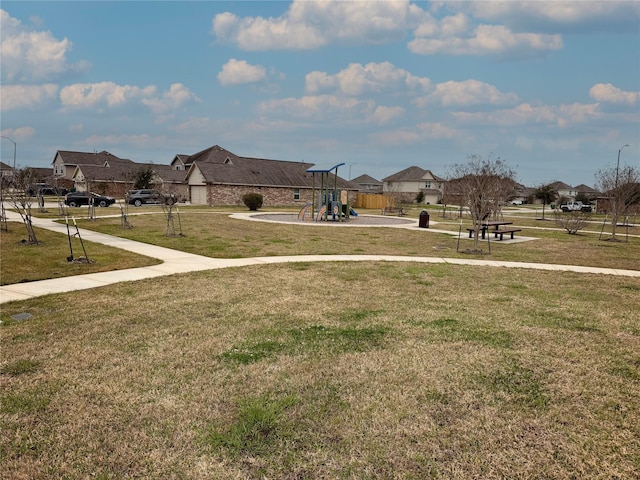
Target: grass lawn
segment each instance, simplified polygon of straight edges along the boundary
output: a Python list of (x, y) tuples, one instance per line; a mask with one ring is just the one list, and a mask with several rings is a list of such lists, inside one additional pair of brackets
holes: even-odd
[[(456, 237), (429, 232), (424, 229), (410, 230), (384, 227), (376, 228), (345, 228), (328, 225), (321, 227), (314, 226), (279, 224), (231, 219), (226, 212), (201, 209), (181, 209), (180, 222), (184, 237), (165, 237), (164, 216), (160, 213), (129, 217), (134, 228), (122, 230), (119, 218), (104, 218), (97, 221), (80, 220), (79, 225), (98, 231), (206, 256), (221, 258), (309, 254), (375, 254), (471, 258), (463, 251), (473, 246), (465, 229), (470, 223), (466, 220), (461, 228), (459, 219), (439, 219), (436, 210), (432, 211), (431, 218), (439, 223), (432, 228), (456, 231), (463, 230), (459, 246)], [(497, 241), (491, 242), (491, 256), (487, 255), (489, 246), (484, 241), (480, 246), (486, 252), (482, 257), (496, 260), (567, 264), (640, 270), (640, 239), (632, 237), (629, 242), (610, 242), (598, 240), (601, 224), (593, 223), (588, 230), (577, 235), (569, 235), (550, 221), (537, 221), (534, 214), (506, 217), (522, 230), (517, 236), (535, 237), (540, 240), (514, 244), (503, 244)], [(629, 233), (640, 235), (640, 227), (635, 227)], [(409, 210), (417, 219), (419, 211)]]
[(74, 259), (87, 256), (91, 259), (93, 263), (82, 263), (70, 262), (66, 259), (71, 255), (68, 236), (35, 227), (39, 245), (29, 245), (22, 242), (27, 237), (26, 229), (22, 223), (8, 222), (8, 231), (0, 231), (0, 284), (4, 285), (53, 278), (82, 274), (124, 269), (159, 264), (157, 260), (121, 250), (85, 241), (81, 242), (78, 237), (73, 237), (71, 243)]
[[(583, 274), (419, 263), (320, 263), (266, 265), (185, 274), (3, 304), (0, 316), (0, 463), (6, 478), (350, 479), (637, 478), (640, 456), (640, 279)], [(454, 238), (429, 232), (382, 228), (352, 229), (311, 228), (232, 220), (222, 214), (186, 210), (182, 221), (185, 238), (165, 238), (161, 215), (132, 216), (133, 230), (121, 230), (105, 218), (86, 226), (169, 246), (212, 256), (254, 256), (309, 253), (381, 253), (412, 255), (458, 256)], [(542, 239), (513, 245), (493, 243), (490, 259), (569, 263), (640, 269), (637, 238), (627, 243), (601, 242), (592, 234), (571, 236), (551, 230), (537, 230), (535, 220), (519, 219), (533, 224), (521, 234)], [(11, 318), (19, 312), (32, 315), (25, 321)]]

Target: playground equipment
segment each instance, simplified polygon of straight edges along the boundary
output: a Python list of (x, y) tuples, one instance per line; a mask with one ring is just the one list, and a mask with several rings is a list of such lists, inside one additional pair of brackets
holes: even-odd
[[(337, 174), (338, 168), (346, 163), (341, 163), (328, 168), (311, 168), (306, 171), (313, 175), (312, 202), (304, 206), (300, 211), (298, 215), (298, 220), (305, 220), (310, 217), (316, 221), (348, 221), (350, 214), (357, 217), (357, 213), (353, 209), (349, 208), (347, 191), (338, 189), (337, 186)], [(320, 175), (319, 189), (316, 188), (316, 175)]]

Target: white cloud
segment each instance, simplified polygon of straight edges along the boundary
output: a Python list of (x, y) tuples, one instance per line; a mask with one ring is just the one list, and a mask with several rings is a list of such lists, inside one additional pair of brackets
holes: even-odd
[(5, 111), (23, 108), (27, 108), (39, 105), (45, 102), (55, 100), (58, 90), (57, 84), (45, 84), (43, 85), (2, 85), (0, 88), (0, 94), (1, 110)]
[(1, 39), (0, 54), (2, 58), (2, 71), (1, 76), (3, 83), (12, 83), (16, 82), (35, 83), (50, 81), (70, 72), (76, 72), (84, 70), (89, 66), (85, 61), (70, 65), (67, 59), (67, 53), (72, 49), (72, 43), (66, 38), (59, 40), (55, 38), (51, 32), (34, 30), (22, 25), (20, 21), (12, 17), (4, 10), (0, 10), (0, 23)]
[(337, 90), (342, 94), (354, 96), (369, 94), (390, 93), (412, 91), (426, 91), (430, 85), (430, 79), (423, 77), (416, 77), (405, 70), (394, 66), (389, 61), (380, 63), (371, 63), (364, 65), (357, 63), (350, 64), (347, 68), (334, 75), (330, 75), (324, 72), (315, 71), (306, 75), (305, 82), (305, 89), (307, 93), (316, 93), (329, 90)]
[(606, 84), (600, 83), (593, 86), (589, 91), (590, 97), (598, 102), (602, 102), (618, 104), (635, 105), (640, 101), (640, 92), (630, 92), (622, 90), (609, 83)]
[(217, 77), (219, 82), (223, 86), (238, 85), (262, 82), (266, 80), (266, 69), (260, 65), (251, 65), (244, 60), (239, 60), (232, 58), (223, 66)]
[(163, 135), (157, 136), (146, 134), (140, 134), (136, 135), (92, 135), (79, 142), (78, 145), (84, 145), (93, 148), (97, 145), (112, 146), (120, 146), (127, 145), (138, 148), (152, 149), (156, 148), (160, 145), (167, 145), (168, 141), (166, 136)]
[[(449, 35), (442, 31), (438, 31), (434, 34), (420, 36), (409, 42), (408, 47), (413, 53), (425, 55), (443, 54), (458, 55), (490, 55), (502, 57), (515, 56), (527, 56), (538, 55), (562, 48), (563, 44), (562, 37), (557, 35), (530, 33), (515, 33), (505, 26), (495, 25), (479, 25), (467, 34)], [(415, 32), (420, 33), (420, 28)]]
[(460, 8), (472, 14), (477, 18), (503, 23), (517, 30), (539, 30), (560, 32), (575, 31), (619, 31), (621, 26), (628, 25), (637, 27), (637, 22), (640, 18), (640, 9), (635, 1), (506, 1), (504, 2), (467, 2), (447, 5), (452, 8)]
[(336, 42), (341, 43), (376, 44), (400, 39), (405, 35), (407, 26), (424, 13), (419, 7), (410, 4), (408, 0), (368, 2), (356, 1), (316, 1), (294, 0), (285, 14), (277, 18), (248, 17), (240, 18), (228, 12), (216, 15), (213, 20), (213, 32), (220, 41), (236, 43), (243, 50), (301, 50), (317, 48)]
[(432, 93), (417, 100), (416, 105), (423, 107), (430, 103), (439, 103), (445, 106), (496, 105), (513, 104), (517, 102), (518, 98), (517, 94), (500, 92), (495, 86), (472, 79), (460, 82), (450, 81), (438, 84)]
[(154, 95), (157, 90), (155, 86), (149, 86), (142, 88), (134, 86), (125, 85), (121, 85), (111, 82), (102, 82), (90, 84), (75, 84), (62, 88), (60, 95), (61, 102), (65, 107), (76, 108), (86, 108), (93, 107), (105, 104), (109, 107), (112, 107), (125, 104), (132, 100), (136, 100)]
[(539, 124), (546, 125), (554, 125), (560, 127), (565, 127), (579, 123), (585, 123), (590, 120), (600, 118), (602, 114), (598, 110), (598, 104), (582, 104), (576, 103), (557, 106), (535, 106), (525, 103), (510, 109), (503, 109), (492, 112), (456, 112), (452, 113), (455, 119), (462, 124), (479, 125), (494, 125), (508, 127)]
[(416, 131), (407, 129), (403, 129), (399, 130), (378, 132), (370, 136), (371, 141), (378, 144), (392, 146), (398, 145), (403, 146), (418, 143), (425, 139), (422, 135)]
[(418, 129), (422, 135), (432, 139), (442, 139), (440, 138), (450, 139), (455, 137), (458, 135), (457, 131), (447, 126), (440, 123), (425, 122), (417, 125)]
[(310, 118), (325, 119), (332, 116), (339, 116), (344, 119), (353, 116), (361, 117), (372, 114), (374, 110), (374, 101), (363, 101), (351, 98), (346, 98), (329, 95), (321, 95), (319, 96), (306, 96), (299, 98), (290, 98), (266, 101), (259, 104), (258, 109), (260, 114), (280, 116), (289, 116), (301, 118)]
[[(333, 44), (381, 44), (401, 40), (412, 30), (415, 38), (408, 43), (408, 48), (415, 54), (490, 55), (505, 58), (535, 57), (563, 48), (562, 31), (617, 31), (621, 28), (634, 32), (640, 19), (640, 9), (634, 1), (606, 1), (594, 2), (576, 1), (432, 2), (431, 10), (438, 18), (407, 0), (366, 2), (358, 1), (316, 1), (294, 0), (284, 14), (278, 17), (240, 17), (228, 12), (216, 15), (212, 23), (212, 30), (220, 42), (234, 43), (243, 50), (297, 50), (314, 49)], [(453, 13), (440, 18), (441, 11)]]
[(5, 129), (0, 132), (1, 135), (11, 138), (16, 143), (21, 140), (25, 140), (34, 136), (37, 131), (32, 127), (20, 127), (15, 129)]
[(390, 123), (394, 120), (400, 118), (404, 115), (405, 111), (402, 107), (393, 107), (379, 106), (375, 108), (372, 116), (376, 123), (382, 125)]
[(142, 98), (141, 103), (149, 107), (155, 114), (173, 111), (192, 101), (199, 102), (199, 98), (181, 83), (173, 83), (168, 91), (163, 92), (162, 97), (156, 98)]
[(199, 98), (181, 83), (172, 84), (169, 90), (157, 96), (157, 87), (152, 85), (143, 88), (129, 85), (119, 85), (112, 82), (102, 82), (90, 84), (74, 84), (63, 88), (60, 93), (60, 99), (64, 107), (76, 109), (100, 107), (107, 107), (112, 108), (138, 102), (148, 107), (156, 114), (172, 111), (192, 101), (199, 102)]

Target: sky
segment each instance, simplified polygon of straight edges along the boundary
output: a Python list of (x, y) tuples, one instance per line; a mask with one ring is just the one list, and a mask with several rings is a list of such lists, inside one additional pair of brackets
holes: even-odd
[(0, 120), (2, 161), (12, 166), (15, 146), (17, 167), (50, 167), (57, 150), (103, 151), (138, 162), (169, 164), (176, 154), (193, 154), (217, 144), (240, 156), (307, 162), (322, 166), (345, 163), (337, 173), (345, 179), (367, 174), (380, 180), (413, 165), (445, 178), (471, 155), (504, 160), (522, 184), (536, 186), (558, 180), (573, 186), (596, 184), (596, 171), (625, 164), (640, 168), (640, 1), (477, 1), (473, 2), (351, 1), (161, 1), (1, 1), (1, 55)]

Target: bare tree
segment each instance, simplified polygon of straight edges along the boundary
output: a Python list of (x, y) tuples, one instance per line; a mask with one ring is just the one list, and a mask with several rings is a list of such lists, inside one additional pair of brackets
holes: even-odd
[(34, 197), (29, 194), (29, 189), (34, 182), (35, 178), (34, 171), (28, 167), (23, 169), (19, 169), (14, 172), (14, 187), (12, 191), (7, 194), (8, 203), (19, 213), (27, 230), (28, 237), (27, 244), (38, 244), (38, 240), (32, 222), (31, 206)]
[[(167, 188), (163, 185), (160, 201), (166, 220), (166, 230), (165, 235), (170, 237), (177, 236), (183, 236), (180, 215), (177, 206), (177, 197), (172, 188)], [(177, 217), (178, 223), (178, 230), (176, 233), (176, 228), (175, 221)]]
[(504, 161), (499, 158), (494, 159), (490, 157), (486, 159), (478, 155), (470, 155), (466, 164), (457, 164), (452, 167), (449, 182), (450, 190), (460, 195), (463, 205), (469, 208), (474, 230), (473, 245), (473, 252), (482, 252), (479, 248), (479, 235), (482, 228), (482, 223), (487, 220), (493, 211), (499, 208), (499, 204), (505, 200), (505, 192), (511, 192), (515, 183), (515, 173)]
[(611, 214), (611, 237), (607, 240), (612, 241), (619, 241), (616, 235), (616, 228), (621, 217), (627, 214), (629, 207), (634, 204), (640, 202), (640, 171), (632, 166), (625, 166), (621, 168), (617, 166), (611, 168), (599, 170), (596, 174), (597, 187), (607, 197), (609, 204), (609, 211)]
[(586, 227), (591, 218), (591, 212), (588, 212), (577, 210), (566, 212), (557, 209), (554, 213), (554, 219), (556, 224), (567, 231), (567, 233), (574, 235), (580, 230)]

